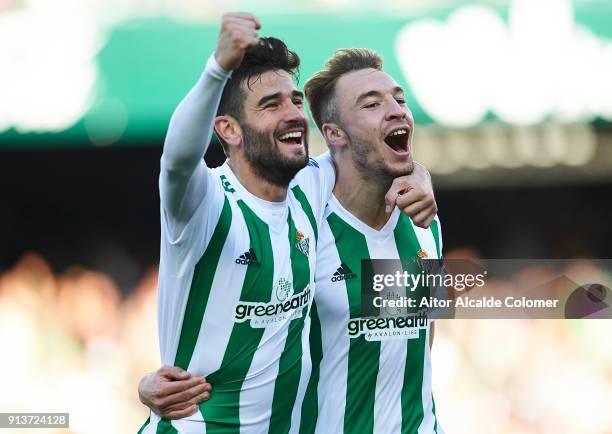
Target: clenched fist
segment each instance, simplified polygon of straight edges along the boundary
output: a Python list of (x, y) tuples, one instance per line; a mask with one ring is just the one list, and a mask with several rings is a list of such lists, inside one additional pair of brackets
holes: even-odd
[(254, 15), (247, 13), (229, 13), (223, 15), (218, 40), (218, 45), (215, 54), (215, 59), (220, 66), (227, 71), (233, 70), (239, 66), (245, 54), (246, 50), (258, 44), (257, 30), (261, 29), (261, 25)]

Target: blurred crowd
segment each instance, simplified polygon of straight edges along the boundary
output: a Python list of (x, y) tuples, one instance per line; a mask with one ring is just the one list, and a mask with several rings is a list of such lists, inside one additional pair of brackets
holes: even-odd
[[(0, 400), (0, 412), (70, 412), (70, 430), (35, 429), (35, 433), (135, 433), (148, 414), (138, 400), (137, 387), (139, 378), (159, 365), (156, 322), (156, 305), (155, 294), (157, 274), (153, 268), (144, 275), (140, 282), (126, 298), (122, 298), (119, 289), (111, 279), (102, 273), (78, 267), (71, 268), (56, 276), (40, 256), (29, 254), (21, 258), (14, 268), (0, 275), (0, 340), (2, 374)], [(19, 433), (28, 432), (20, 428)]]
[[(126, 297), (108, 276), (96, 271), (75, 266), (56, 275), (41, 256), (29, 254), (22, 257), (13, 268), (0, 274), (0, 339), (2, 376), (0, 382), (0, 412), (70, 412), (70, 429), (35, 429), (34, 433), (135, 433), (147, 417), (147, 410), (138, 402), (137, 387), (140, 376), (159, 367), (155, 298), (157, 271), (152, 267)], [(437, 413), (448, 434), (612, 434), (612, 320), (443, 320), (437, 322), (433, 355), (433, 379)], [(15, 433), (28, 433), (26, 428)]]

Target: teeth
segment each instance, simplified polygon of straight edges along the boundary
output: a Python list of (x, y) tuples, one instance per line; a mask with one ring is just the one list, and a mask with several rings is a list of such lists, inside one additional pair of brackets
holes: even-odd
[(400, 135), (407, 134), (407, 131), (403, 129), (399, 130), (398, 130), (391, 134), (391, 136), (396, 136)]
[(291, 138), (301, 138), (302, 136), (302, 132), (298, 131), (296, 132), (292, 132), (286, 133), (280, 136), (279, 139), (280, 140), (285, 140)]

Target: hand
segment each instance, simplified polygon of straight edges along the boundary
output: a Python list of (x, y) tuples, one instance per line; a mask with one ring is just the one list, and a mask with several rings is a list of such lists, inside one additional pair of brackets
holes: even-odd
[(396, 205), (402, 212), (410, 217), (415, 225), (424, 228), (428, 228), (433, 220), (438, 210), (429, 173), (425, 167), (415, 161), (413, 172), (409, 175), (396, 178), (385, 196), (385, 200), (387, 213), (391, 212)]
[(179, 419), (192, 415), (197, 411), (199, 403), (209, 399), (212, 387), (204, 377), (194, 377), (189, 373), (177, 367), (167, 366), (162, 366), (158, 371), (148, 374), (142, 378), (138, 388), (140, 401), (161, 417), (167, 419)]
[(218, 40), (218, 44), (215, 53), (215, 58), (218, 64), (227, 71), (231, 71), (239, 66), (245, 54), (246, 50), (258, 44), (257, 30), (261, 29), (261, 25), (254, 15), (247, 13), (229, 13), (223, 15)]

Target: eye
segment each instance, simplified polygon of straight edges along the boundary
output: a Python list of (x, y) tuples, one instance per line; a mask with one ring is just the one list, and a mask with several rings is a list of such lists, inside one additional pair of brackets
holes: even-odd
[(279, 105), (279, 103), (275, 101), (271, 102), (270, 102), (263, 106), (265, 107), (262, 108), (267, 109), (273, 109), (278, 107)]
[(299, 106), (297, 107), (303, 106), (303, 99), (298, 98), (293, 101), (294, 105)]
[(405, 105), (406, 103), (405, 99), (403, 98), (396, 98), (397, 103), (400, 105)]
[(363, 107), (366, 108), (375, 108), (379, 106), (380, 104), (377, 102), (372, 102), (367, 104)]

